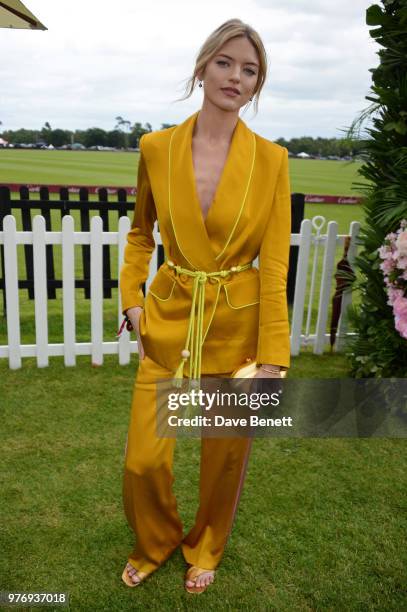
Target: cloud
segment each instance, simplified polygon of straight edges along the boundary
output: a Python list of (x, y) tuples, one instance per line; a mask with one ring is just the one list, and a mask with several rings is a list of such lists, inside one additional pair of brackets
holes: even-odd
[(179, 123), (202, 105), (202, 92), (197, 90), (187, 101), (174, 103), (183, 93), (186, 80), (191, 74), (198, 50), (208, 35), (225, 20), (236, 16), (257, 29), (265, 44), (269, 61), (268, 79), (261, 96), (258, 115), (253, 119), (250, 111), (242, 117), (254, 130), (271, 139), (307, 134), (315, 136), (341, 136), (340, 128), (351, 123), (357, 112), (369, 104), (365, 99), (371, 83), (371, 74), (368, 69), (378, 64), (377, 45), (370, 37), (365, 22), (365, 10), (372, 2), (359, 0), (349, 3), (328, 3), (324, 1), (236, 0), (214, 1), (152, 0), (143, 3), (126, 0), (114, 4), (105, 0), (85, 2), (77, 0), (27, 0), (27, 6), (50, 29), (46, 31), (2, 30), (0, 55), (8, 60), (0, 63), (2, 129), (39, 128), (48, 120), (53, 128), (83, 129), (94, 126), (112, 129), (119, 114), (131, 121), (150, 122), (156, 130), (164, 123)]

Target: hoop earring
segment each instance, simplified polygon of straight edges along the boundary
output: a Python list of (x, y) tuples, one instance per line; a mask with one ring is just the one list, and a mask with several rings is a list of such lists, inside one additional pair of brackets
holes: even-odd
[(199, 83), (199, 87), (202, 87), (202, 82), (200, 79)]

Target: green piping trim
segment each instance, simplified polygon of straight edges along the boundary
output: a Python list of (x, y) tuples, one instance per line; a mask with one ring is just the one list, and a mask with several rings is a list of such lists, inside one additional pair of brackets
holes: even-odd
[(168, 200), (169, 212), (172, 226), (176, 242), (179, 250), (182, 254), (186, 261), (190, 264), (192, 268), (197, 269), (192, 263), (185, 255), (182, 250), (180, 244), (178, 240), (174, 222), (173, 220), (171, 208), (171, 156), (172, 140), (175, 133), (177, 129), (174, 129), (171, 135), (169, 146), (168, 161)]
[(166, 301), (170, 299), (173, 293), (176, 282), (174, 279), (170, 294), (169, 295), (167, 298), (164, 298), (160, 297), (152, 291), (150, 290), (147, 292), (149, 293), (161, 301)]
[(251, 167), (248, 181), (242, 203), (237, 217), (228, 239), (224, 247), (220, 253), (214, 258), (217, 259), (222, 255), (229, 244), (232, 237), (239, 221), (242, 213), (251, 181), (253, 172), (256, 153), (256, 141), (254, 133), (252, 131), (253, 149), (253, 154)]
[(234, 309), (238, 309), (246, 307), (252, 305), (254, 305), (261, 302), (258, 300), (254, 302), (246, 304), (244, 304), (241, 306), (234, 306), (230, 303), (228, 294), (227, 289), (227, 284), (223, 285), (225, 290), (227, 302), (230, 307)]

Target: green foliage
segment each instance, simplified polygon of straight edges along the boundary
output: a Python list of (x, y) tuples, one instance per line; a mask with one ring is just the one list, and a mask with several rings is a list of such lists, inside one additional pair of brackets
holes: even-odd
[(335, 138), (302, 136), (289, 139), (281, 137), (275, 140), (275, 142), (287, 148), (289, 152), (295, 155), (302, 152), (306, 152), (310, 155), (321, 156), (325, 157), (330, 155), (339, 157), (350, 156), (356, 157), (363, 146), (363, 141), (351, 140), (347, 138)]
[(134, 147), (138, 146), (139, 140), (144, 133), (151, 131), (152, 127), (150, 123), (145, 123), (144, 128), (141, 123), (137, 122), (132, 126), (129, 121), (124, 121), (121, 117), (117, 117), (118, 121), (115, 129), (108, 131), (98, 127), (93, 127), (83, 130), (52, 129), (47, 121), (41, 130), (31, 130), (22, 128), (17, 130), (4, 130), (0, 135), (6, 141), (15, 145), (41, 142), (58, 147), (76, 142), (82, 144), (87, 147), (96, 146), (105, 146), (121, 148)]
[(383, 0), (383, 7), (376, 4), (369, 7), (366, 12), (366, 23), (370, 26), (378, 26), (368, 32), (382, 48), (378, 52), (380, 63), (375, 69), (371, 69), (373, 83), (371, 90), (374, 95), (366, 96), (373, 104), (352, 124), (348, 137), (360, 140), (358, 130), (365, 119), (370, 116), (374, 125), (366, 130), (370, 136), (361, 152), (364, 162), (358, 171), (369, 182), (357, 183), (365, 194), (363, 205), (365, 220), (358, 241), (361, 248), (355, 260), (356, 279), (352, 288), (361, 295), (360, 305), (349, 308), (348, 316), (357, 335), (348, 342), (348, 354), (351, 364), (351, 375), (357, 377), (405, 377), (407, 372), (407, 343), (395, 329), (392, 307), (388, 304), (383, 275), (379, 267), (380, 260), (377, 250), (383, 243), (387, 233), (397, 230), (401, 220), (407, 216), (407, 76), (405, 59), (407, 55), (407, 39), (405, 35), (407, 23), (407, 0)]

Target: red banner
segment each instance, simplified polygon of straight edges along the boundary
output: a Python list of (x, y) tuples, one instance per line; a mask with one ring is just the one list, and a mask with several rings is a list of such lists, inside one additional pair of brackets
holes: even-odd
[[(137, 188), (127, 186), (123, 187), (113, 186), (90, 186), (86, 185), (76, 186), (32, 184), (23, 184), (28, 188), (30, 193), (34, 193), (39, 192), (41, 187), (47, 187), (50, 193), (59, 193), (61, 187), (66, 187), (69, 193), (78, 194), (81, 188), (86, 188), (90, 194), (97, 194), (99, 190), (103, 188), (106, 189), (109, 195), (116, 195), (119, 188), (125, 189), (127, 194), (132, 196), (136, 194)], [(305, 194), (305, 203), (347, 204), (360, 204), (363, 199), (362, 197), (352, 196), (340, 196), (313, 194)], [(11, 192), (18, 192), (22, 184), (0, 183), (0, 186), (5, 186), (9, 188)]]
[(359, 204), (363, 201), (363, 197), (351, 196), (338, 196), (328, 195), (310, 194), (306, 194), (305, 197), (305, 203), (315, 203), (338, 204)]
[(39, 192), (41, 187), (47, 187), (50, 194), (51, 193), (58, 193), (62, 187), (66, 187), (69, 193), (78, 194), (80, 189), (84, 188), (88, 190), (89, 194), (97, 194), (100, 189), (105, 188), (110, 196), (117, 194), (118, 189), (125, 189), (128, 196), (129, 195), (136, 195), (136, 187), (106, 186), (95, 186), (81, 185), (77, 186), (67, 185), (32, 184), (22, 184), (0, 183), (0, 187), (5, 186), (9, 188), (11, 192), (19, 192), (20, 187), (24, 186), (28, 188), (30, 193), (35, 193)]

